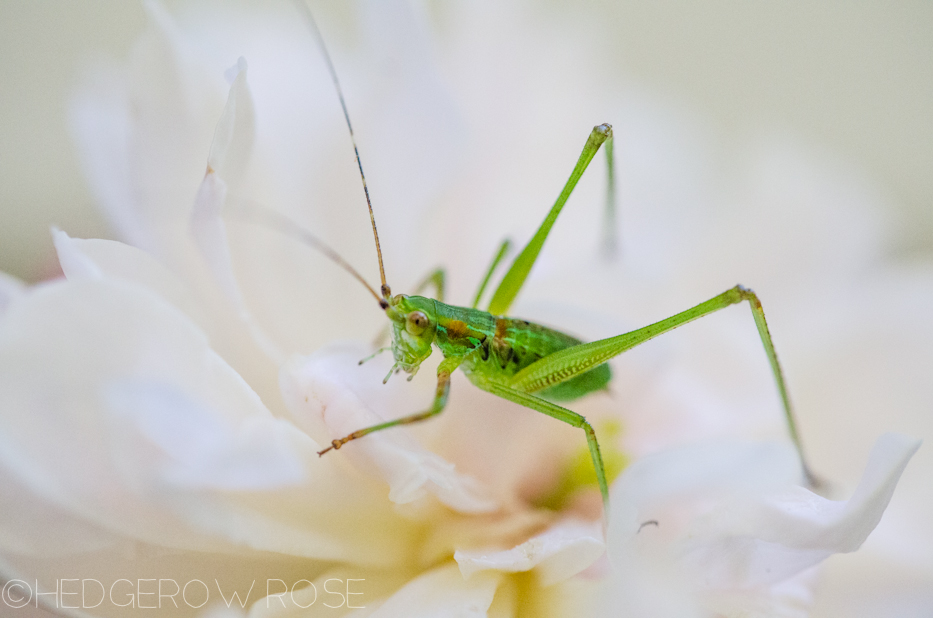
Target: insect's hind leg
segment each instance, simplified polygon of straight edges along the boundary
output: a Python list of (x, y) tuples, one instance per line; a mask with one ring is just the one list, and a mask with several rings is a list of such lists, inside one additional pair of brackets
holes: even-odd
[(576, 427), (582, 428), (586, 435), (588, 446), (602, 498), (604, 511), (604, 522), (609, 520), (609, 503), (608, 486), (604, 465), (594, 429), (582, 415), (534, 395), (513, 389), (496, 383), (489, 382), (476, 385), (495, 395), (537, 411)]
[(796, 447), (807, 482), (812, 487), (818, 487), (823, 484), (812, 472), (805, 457), (782, 370), (778, 361), (761, 303), (756, 294), (751, 290), (739, 285), (707, 301), (668, 318), (634, 331), (598, 341), (577, 345), (544, 357), (513, 376), (510, 387), (525, 392), (536, 392), (585, 372), (638, 345), (696, 319), (743, 301), (748, 301), (780, 395), (789, 434)]
[(350, 441), (361, 438), (371, 433), (393, 427), (422, 421), (441, 413), (446, 405), (450, 388), (450, 375), (462, 361), (462, 358), (450, 357), (440, 363), (437, 373), (438, 381), (434, 400), (431, 407), (425, 411), (355, 431), (342, 438), (333, 440), (330, 446), (317, 453), (321, 456), (331, 450), (337, 450)]

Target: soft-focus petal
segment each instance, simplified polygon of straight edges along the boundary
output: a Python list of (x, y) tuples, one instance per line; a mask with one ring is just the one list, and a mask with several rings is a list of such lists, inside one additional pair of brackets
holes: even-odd
[(150, 26), (134, 48), (131, 61), (125, 72), (99, 69), (97, 83), (86, 88), (76, 98), (72, 108), (72, 125), (83, 154), (82, 161), (100, 202), (116, 225), (123, 238), (176, 266), (183, 264), (188, 251), (187, 222), (191, 202), (203, 173), (212, 133), (223, 102), (220, 75), (211, 75), (192, 59), (195, 55), (161, 5), (151, 0), (145, 4)]
[(0, 466), (0, 504), (4, 505), (0, 521), (0, 548), (5, 555), (16, 554), (57, 558), (64, 554), (110, 547), (118, 541), (118, 537), (99, 527), (81, 520), (72, 513), (49, 502), (18, 480), (13, 472), (5, 466)]
[(203, 618), (241, 618), (245, 615), (243, 611), (235, 607), (227, 607), (216, 605), (207, 609), (199, 615)]
[(227, 179), (237, 182), (241, 178), (252, 149), (254, 125), (252, 99), (246, 77), (246, 62), (241, 58), (236, 68), (238, 72), (232, 84), (222, 116), (217, 125), (209, 156), (205, 176), (197, 192), (191, 217), (191, 227), (194, 239), (214, 277), (217, 284), (256, 343), (277, 365), (281, 365), (283, 353), (254, 320), (247, 308), (234, 271), (226, 227), (222, 217), (228, 193)]
[[(376, 407), (359, 395), (371, 391), (374, 385), (382, 385), (370, 366), (358, 367), (358, 360), (368, 355), (367, 350), (360, 345), (331, 351), (325, 349), (307, 357), (296, 358), (283, 367), (282, 378), (283, 397), (298, 423), (321, 444), (387, 420), (378, 413), (393, 408), (383, 405)], [(373, 434), (329, 454), (328, 458), (348, 458), (363, 469), (371, 471), (389, 482), (389, 499), (401, 505), (414, 502), (428, 493), (435, 495), (441, 502), (459, 511), (476, 513), (493, 511), (498, 507), (486, 488), (473, 478), (456, 472), (453, 465), (420, 446), (411, 438), (406, 429), (400, 427)]]
[(25, 285), (16, 278), (0, 271), (0, 317), (4, 313), (7, 307), (12, 301), (16, 297), (25, 292)]
[(725, 497), (745, 494), (760, 495), (769, 489), (784, 487), (799, 480), (799, 466), (792, 448), (778, 444), (704, 444), (670, 450), (638, 460), (623, 472), (611, 490), (612, 518), (609, 523), (608, 548), (613, 573), (606, 583), (600, 604), (605, 610), (670, 617), (704, 615), (696, 598), (698, 583), (682, 571), (678, 564), (677, 543), (687, 532), (694, 518), (702, 515)]
[(698, 521), (685, 548), (685, 565), (702, 574), (704, 585), (712, 589), (754, 588), (776, 584), (820, 562), (832, 554), (856, 551), (877, 524), (909, 459), (920, 446), (919, 441), (895, 434), (889, 434), (880, 438), (869, 459), (862, 481), (851, 498), (843, 502), (830, 501), (799, 487), (755, 501), (724, 504)]
[(96, 279), (109, 279), (127, 282), (143, 287), (184, 312), (209, 336), (213, 348), (245, 378), (253, 389), (268, 403), (277, 401), (277, 368), (261, 351), (236, 314), (210, 286), (195, 287), (191, 285), (192, 276), (182, 279), (144, 251), (118, 242), (98, 239), (73, 239), (63, 232), (57, 230), (54, 234), (55, 245), (65, 275), (69, 280)]
[[(288, 422), (274, 419), (247, 385), (207, 345), (203, 335), (185, 317), (152, 294), (123, 284), (86, 281), (55, 284), (36, 291), (11, 307), (0, 332), (0, 357), (3, 363), (2, 388), (9, 412), (3, 416), (3, 461), (38, 494), (106, 528), (171, 547), (212, 548), (250, 547), (303, 555), (335, 558), (355, 555), (360, 561), (377, 563), (403, 550), (406, 534), (392, 517), (360, 534), (352, 524), (382, 511), (366, 484), (335, 473), (332, 463), (318, 461), (312, 441)], [(233, 463), (240, 472), (234, 480), (228, 470)]]
[(141, 286), (159, 295), (170, 304), (182, 311), (203, 328), (208, 327), (210, 323), (201, 307), (183, 282), (150, 255), (136, 248), (119, 242), (100, 239), (78, 239), (69, 237), (64, 231), (56, 230), (52, 234), (62, 271), (70, 281), (110, 278), (121, 279)]
[(492, 572), (479, 573), (468, 580), (464, 579), (456, 565), (448, 565), (426, 572), (413, 580), (389, 598), (376, 610), (369, 615), (373, 618), (485, 618), (502, 577), (502, 573)]
[(465, 550), (456, 552), (454, 557), (464, 577), (469, 578), (475, 573), (488, 570), (496, 570), (509, 573), (528, 571), (535, 568), (542, 586), (547, 586), (574, 576), (587, 568), (603, 554), (605, 549), (599, 524), (574, 522), (565, 522), (550, 529), (509, 550), (499, 551)]
[(247, 64), (245, 58), (239, 57), (237, 65), (227, 72), (233, 79), (224, 110), (216, 126), (208, 158), (208, 172), (213, 171), (234, 182), (242, 177), (250, 158), (255, 137), (255, 122), (252, 96), (247, 81)]
[[(28, 582), (34, 593), (37, 581), (42, 595), (37, 598), (41, 609), (43, 605), (62, 616), (61, 604), (82, 606), (82, 595), (56, 598), (55, 589), (81, 590), (82, 580), (87, 587), (84, 601), (86, 613), (80, 614), (113, 618), (121, 618), (127, 615), (127, 608), (135, 598), (137, 610), (158, 609), (158, 594), (160, 583), (155, 578), (162, 579), (162, 611), (183, 618), (199, 616), (205, 609), (226, 605), (224, 598), (234, 608), (239, 608), (232, 594), (237, 591), (241, 600), (246, 601), (246, 593), (252, 589), (250, 603), (265, 593), (265, 579), (278, 579), (290, 583), (316, 577), (328, 567), (308, 560), (289, 559), (265, 552), (245, 552), (237, 555), (194, 551), (179, 551), (160, 546), (127, 540), (108, 549), (59, 554), (53, 558), (46, 556), (34, 558), (27, 556), (6, 554), (0, 561), (0, 572), (8, 579), (17, 579)], [(101, 589), (106, 596), (101, 600)]]
[[(336, 617), (347, 615), (367, 615), (410, 580), (414, 574), (407, 569), (398, 567), (391, 570), (372, 570), (353, 565), (329, 569), (312, 581), (307, 579), (297, 581), (290, 587), (279, 580), (267, 582), (267, 596), (253, 604), (249, 612), (250, 618), (299, 618), (319, 612), (325, 612)], [(366, 608), (368, 612), (356, 612), (352, 610)]]
[(800, 471), (790, 449), (771, 449), (742, 445), (682, 449), (639, 460), (626, 471), (613, 491), (613, 500), (622, 512), (610, 523), (610, 550), (619, 586), (630, 588), (632, 574), (666, 573), (686, 590), (693, 589), (709, 608), (733, 607), (727, 615), (738, 615), (756, 604), (774, 608), (783, 598), (771, 589), (792, 585), (791, 579), (835, 552), (854, 551), (876, 525), (909, 458), (919, 446), (918, 441), (895, 435), (880, 438), (858, 490), (848, 502), (832, 502), (801, 488), (786, 489)]
[(283, 353), (254, 320), (246, 306), (233, 269), (227, 238), (226, 227), (221, 217), (222, 208), (226, 199), (227, 189), (226, 183), (215, 172), (209, 172), (205, 177), (198, 191), (192, 216), (192, 230), (199, 247), (214, 276), (216, 282), (245, 328), (251, 335), (259, 348), (277, 365), (281, 365)]
[[(657, 521), (658, 527), (666, 536), (683, 527), (694, 513), (682, 511), (687, 500), (704, 501), (707, 496), (720, 499), (724, 496), (749, 493), (759, 496), (770, 489), (783, 488), (800, 480), (800, 467), (793, 450), (789, 445), (762, 443), (703, 443), (696, 445), (674, 449), (638, 460), (623, 472), (611, 490), (612, 514), (609, 529), (609, 555), (616, 562), (625, 562), (625, 552), (618, 553), (615, 548), (636, 538), (644, 522)], [(671, 504), (678, 504), (677, 512), (666, 513)], [(669, 516), (668, 521), (661, 521), (664, 514)]]

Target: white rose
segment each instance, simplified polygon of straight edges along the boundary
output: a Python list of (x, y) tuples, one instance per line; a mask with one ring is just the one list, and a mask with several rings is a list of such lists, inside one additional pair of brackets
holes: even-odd
[[(99, 75), (76, 105), (75, 118), (93, 185), (127, 244), (55, 236), (66, 280), (24, 291), (11, 283), (0, 332), (4, 412), (0, 453), (4, 483), (3, 555), (5, 576), (56, 583), (69, 568), (99, 581), (135, 580), (142, 608), (142, 579), (214, 579), (218, 595), (264, 583), (249, 599), (256, 615), (279, 614), (267, 582), (315, 582), (286, 601), (307, 605), (330, 580), (367, 582), (362, 602), (378, 615), (575, 615), (655, 611), (655, 615), (788, 615), (807, 610), (811, 568), (832, 553), (855, 550), (875, 526), (916, 443), (896, 436), (881, 439), (856, 490), (847, 502), (830, 502), (803, 489), (751, 319), (737, 311), (705, 332), (685, 329), (677, 349), (648, 348), (616, 362), (615, 397), (594, 397), (573, 406), (599, 423), (623, 417), (626, 432), (603, 447), (636, 460), (613, 485), (608, 562), (599, 522), (592, 520), (592, 490), (585, 490), (555, 513), (537, 508), (585, 444), (580, 433), (511, 406), (455, 380), (450, 409), (428, 427), (380, 432), (319, 460), (315, 452), (338, 434), (425, 407), (431, 392), (429, 370), (412, 383), (380, 384), (385, 365), (355, 366), (366, 346), (327, 343), (341, 337), (368, 338), (380, 328), (374, 301), (343, 273), (284, 237), (219, 217), (236, 200), (252, 200), (289, 213), (351, 255), (368, 242), (365, 216), (341, 124), (283, 104), (295, 98), (269, 71), (306, 63), (294, 50), (274, 64), (260, 55), (248, 75), (241, 63), (223, 112), (222, 86), (158, 6), (149, 5), (151, 24), (124, 76)], [(624, 261), (610, 266), (556, 234), (515, 311), (543, 317), (566, 316), (568, 326), (592, 338), (693, 305), (733, 284), (732, 252), (754, 249), (762, 261), (786, 252), (782, 232), (801, 243), (792, 256), (811, 272), (813, 285), (784, 284), (821, 299), (820, 278), (832, 274), (841, 287), (863, 248), (842, 242), (828, 261), (793, 225), (756, 239), (689, 209), (672, 222), (695, 183), (664, 181), (695, 162), (637, 156), (663, 122), (632, 115), (618, 127), (620, 166), (641, 159), (644, 173), (623, 189), (623, 202), (634, 205), (623, 227)], [(400, 291), (422, 274), (430, 251), (449, 259), (453, 295), (466, 296), (462, 281), (481, 273), (508, 210), (472, 188), (472, 167), (456, 177), (443, 154), (426, 153), (393, 132), (410, 125), (452, 143), (438, 83), (413, 71), (396, 97), (374, 102), (398, 152), (370, 174), (370, 184), (383, 188), (376, 205), (390, 277)], [(504, 174), (521, 140), (495, 127), (477, 138), (492, 169)], [(781, 186), (783, 165), (793, 152), (759, 157), (761, 187)], [(725, 396), (737, 383), (709, 365), (695, 369), (692, 353), (723, 363), (741, 377), (739, 401)], [(561, 227), (581, 239), (597, 227), (567, 213)], [(398, 179), (407, 163), (428, 179), (413, 189)], [(439, 195), (452, 194), (453, 215), (441, 218), (431, 207)], [(827, 189), (818, 176), (812, 185), (794, 185), (806, 197)], [(658, 278), (681, 283), (671, 294), (658, 293)], [(783, 315), (793, 304), (765, 300), (767, 310)], [(380, 136), (370, 138), (372, 159), (381, 160)], [(772, 438), (785, 443), (737, 442), (737, 437)], [(402, 30), (399, 50), (419, 42)], [(533, 133), (523, 163), (533, 169)], [(806, 208), (806, 199), (788, 199), (779, 205)], [(781, 291), (779, 272), (764, 283)], [(340, 240), (347, 231), (360, 231), (355, 242)], [(120, 613), (110, 601), (94, 611)], [(540, 215), (520, 223), (507, 224), (533, 228)], [(302, 148), (303, 130), (317, 138)], [(553, 302), (554, 289), (573, 296)], [(662, 153), (679, 151), (676, 137)], [(303, 195), (323, 195), (308, 207)]]

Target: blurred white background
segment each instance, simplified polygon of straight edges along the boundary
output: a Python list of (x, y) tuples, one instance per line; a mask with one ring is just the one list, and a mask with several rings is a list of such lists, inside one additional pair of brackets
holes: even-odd
[[(765, 127), (793, 133), (863, 169), (866, 176), (890, 192), (890, 204), (909, 220), (897, 249), (902, 255), (933, 250), (933, 30), (933, 4), (920, 0), (899, 2), (826, 0), (819, 2), (748, 3), (731, 0), (697, 3), (679, 0), (651, 2), (557, 2), (517, 3), (514, 10), (527, 12), (526, 20), (559, 38), (562, 27), (575, 32), (585, 27), (594, 41), (586, 57), (688, 108), (712, 125), (723, 140), (734, 140)], [(0, 1), (0, 221), (0, 269), (31, 281), (43, 276), (52, 258), (48, 227), (52, 222), (79, 236), (109, 236), (83, 180), (67, 126), (66, 106), (84, 65), (93, 57), (124, 57), (146, 21), (140, 4), (123, 0), (41, 0), (34, 2)], [(429, 4), (441, 48), (445, 32), (457, 26), (447, 20), (449, 9), (439, 2)], [(185, 3), (171, 0), (167, 6), (176, 12)]]

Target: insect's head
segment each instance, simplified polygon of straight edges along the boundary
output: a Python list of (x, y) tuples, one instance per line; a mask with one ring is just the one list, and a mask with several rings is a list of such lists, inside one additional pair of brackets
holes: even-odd
[(416, 373), (420, 365), (431, 353), (437, 327), (435, 304), (432, 299), (416, 296), (396, 295), (390, 299), (385, 310), (392, 323), (392, 348), (396, 367), (412, 375)]

